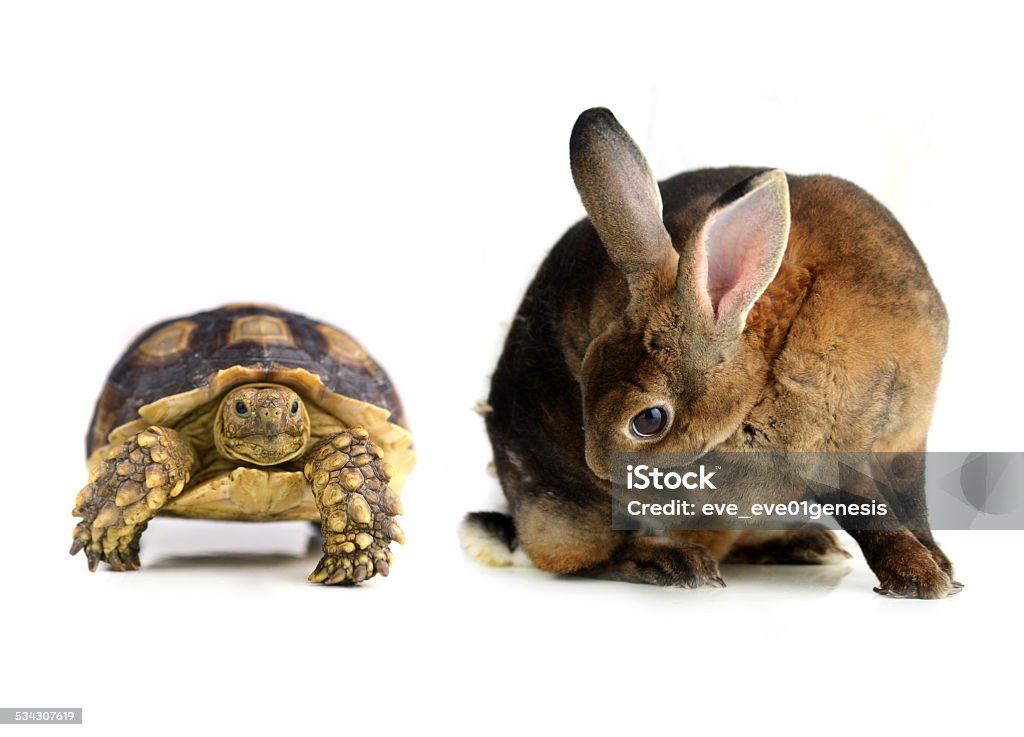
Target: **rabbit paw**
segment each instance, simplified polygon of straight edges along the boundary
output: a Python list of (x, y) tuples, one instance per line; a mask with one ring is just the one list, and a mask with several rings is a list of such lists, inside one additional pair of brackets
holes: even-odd
[(761, 536), (752, 536), (751, 540), (738, 543), (729, 553), (725, 563), (764, 564), (831, 564), (843, 562), (853, 557), (840, 544), (835, 534), (826, 528), (810, 527), (802, 529), (778, 533), (768, 533)]
[(943, 568), (942, 563), (936, 560), (933, 552), (920, 543), (908, 532), (881, 533), (877, 538), (887, 544), (884, 548), (876, 544), (876, 548), (864, 550), (872, 568), (878, 577), (880, 585), (874, 588), (875, 592), (891, 598), (910, 598), (933, 599), (948, 597), (958, 593), (963, 589), (963, 585), (953, 579)]
[(706, 586), (721, 588), (726, 586), (719, 573), (718, 563), (706, 547), (691, 542), (653, 538), (637, 538), (626, 543), (610, 561), (585, 573), (599, 578), (672, 587), (691, 588)]

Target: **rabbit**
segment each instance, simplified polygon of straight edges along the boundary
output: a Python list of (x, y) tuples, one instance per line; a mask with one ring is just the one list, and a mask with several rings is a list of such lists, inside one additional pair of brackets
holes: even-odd
[(463, 545), (487, 564), (531, 564), (547, 572), (679, 587), (724, 586), (718, 563), (832, 562), (849, 556), (830, 530), (810, 528), (784, 531), (694, 530), (651, 535), (612, 529), (612, 453), (642, 451), (695, 453), (713, 450), (849, 451), (905, 454), (915, 473), (903, 473), (910, 495), (919, 500), (907, 520), (890, 529), (848, 530), (880, 583), (874, 591), (897, 598), (942, 598), (961, 591), (950, 562), (931, 536), (923, 501), (923, 454), (947, 339), (946, 309), (916, 248), (888, 210), (856, 185), (832, 176), (790, 176), (780, 170), (736, 167), (685, 172), (658, 184), (640, 150), (609, 110), (595, 107), (580, 114), (569, 139), (572, 175), (588, 217), (570, 228), (547, 256), (522, 300), (493, 375), (484, 414), (497, 474), (511, 511), (469, 513), (459, 528)]

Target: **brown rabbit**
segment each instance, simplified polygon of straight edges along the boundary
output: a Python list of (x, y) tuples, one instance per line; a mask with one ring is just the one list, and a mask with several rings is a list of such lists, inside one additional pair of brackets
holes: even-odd
[(852, 451), (905, 453), (917, 467), (904, 491), (918, 500), (904, 526), (875, 530), (850, 530), (880, 582), (879, 592), (898, 597), (940, 598), (960, 591), (949, 561), (932, 539), (923, 504), (923, 453), (948, 332), (945, 308), (918, 253), (892, 214), (865, 192), (842, 179), (742, 168), (710, 169), (683, 173), (658, 185), (639, 149), (608, 110), (592, 108), (579, 117), (570, 140), (572, 174), (589, 218), (571, 228), (548, 255), (522, 301), (492, 379), (486, 423), (511, 515), (471, 513), (462, 526), (463, 543), (489, 562), (505, 563), (519, 544), (536, 567), (549, 571), (676, 586), (723, 585), (717, 561), (822, 563), (845, 554), (828, 530), (778, 532), (707, 531), (649, 536), (612, 529), (611, 454), (632, 451), (695, 452), (719, 450)]

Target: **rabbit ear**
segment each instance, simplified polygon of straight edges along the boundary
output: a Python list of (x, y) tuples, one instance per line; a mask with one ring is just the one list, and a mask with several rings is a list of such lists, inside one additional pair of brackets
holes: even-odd
[(658, 186), (642, 153), (611, 112), (603, 108), (594, 108), (581, 113), (574, 127), (570, 139), (570, 156), (573, 179), (585, 208), (612, 261), (625, 275), (632, 291), (640, 284), (662, 272), (674, 275), (678, 257), (662, 219), (662, 200)]
[(714, 317), (715, 324), (721, 329), (742, 332), (748, 312), (777, 274), (787, 246), (790, 226), (789, 190), (785, 173), (781, 170), (772, 170), (751, 177), (724, 194), (714, 205), (696, 236), (691, 255), (690, 279), (696, 290), (698, 300)]

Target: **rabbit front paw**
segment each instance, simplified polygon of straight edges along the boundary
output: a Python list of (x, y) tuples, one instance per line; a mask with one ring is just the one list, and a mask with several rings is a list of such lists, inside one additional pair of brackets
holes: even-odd
[[(872, 569), (878, 577), (880, 585), (874, 588), (875, 592), (891, 598), (902, 598), (939, 599), (954, 595), (962, 590), (963, 584), (953, 580), (933, 553), (907, 530), (883, 531), (854, 533)], [(949, 568), (948, 559), (942, 556)]]

